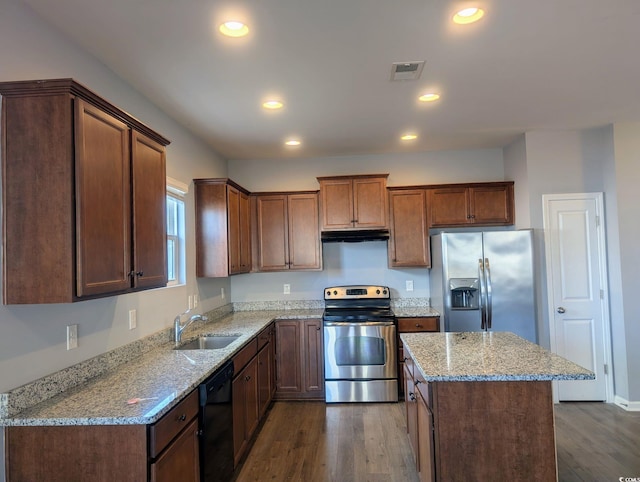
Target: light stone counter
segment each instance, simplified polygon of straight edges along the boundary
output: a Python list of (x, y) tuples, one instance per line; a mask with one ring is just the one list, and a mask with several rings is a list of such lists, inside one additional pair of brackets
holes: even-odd
[(431, 317), (439, 317), (440, 313), (432, 308), (427, 306), (425, 307), (394, 307), (393, 309), (395, 316), (400, 318)]
[[(79, 385), (18, 413), (0, 419), (0, 426), (102, 425), (150, 424), (155, 422), (228, 360), (274, 319), (322, 318), (322, 309), (300, 310), (285, 310), (236, 312), (207, 323), (196, 323), (183, 334), (184, 344), (201, 334), (240, 335), (240, 338), (225, 348), (213, 350), (173, 350), (173, 342), (165, 341), (149, 351)], [(142, 399), (137, 403), (128, 405), (127, 401), (134, 398)], [(28, 390), (22, 390), (21, 397), (29, 397)]]
[(426, 381), (534, 381), (557, 380), (587, 380), (596, 378), (594, 373), (512, 333), (506, 332), (465, 332), (461, 333), (404, 333), (399, 336)]

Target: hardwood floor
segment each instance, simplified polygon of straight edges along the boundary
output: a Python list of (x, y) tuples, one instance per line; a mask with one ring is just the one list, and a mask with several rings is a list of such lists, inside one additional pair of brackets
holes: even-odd
[[(245, 462), (237, 471), (236, 482), (259, 481), (350, 482), (380, 481), (415, 482), (419, 481), (406, 432), (403, 404), (348, 404), (328, 405), (323, 402), (276, 402), (273, 407)], [(615, 405), (600, 403), (563, 403), (555, 406), (559, 482), (587, 482), (618, 481), (620, 477), (640, 479), (640, 413), (625, 411)]]

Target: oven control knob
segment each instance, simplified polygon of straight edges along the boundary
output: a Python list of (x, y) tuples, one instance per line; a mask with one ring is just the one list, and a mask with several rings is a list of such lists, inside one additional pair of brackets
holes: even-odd
[(387, 294), (387, 290), (385, 288), (383, 291), (384, 296), (385, 295)]
[(338, 294), (337, 290), (334, 290), (333, 293), (335, 295), (337, 295)]
[(331, 291), (329, 290), (327, 290), (326, 295), (329, 296), (331, 295)]
[(376, 294), (380, 295), (378, 294), (380, 294), (380, 290), (378, 290), (380, 289), (376, 290)]

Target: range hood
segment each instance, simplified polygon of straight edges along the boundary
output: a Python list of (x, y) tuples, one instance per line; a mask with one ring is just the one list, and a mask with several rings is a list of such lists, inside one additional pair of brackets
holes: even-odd
[(389, 239), (389, 230), (384, 229), (382, 230), (362, 230), (340, 231), (323, 231), (321, 234), (321, 242), (353, 242), (376, 241), (383, 241)]

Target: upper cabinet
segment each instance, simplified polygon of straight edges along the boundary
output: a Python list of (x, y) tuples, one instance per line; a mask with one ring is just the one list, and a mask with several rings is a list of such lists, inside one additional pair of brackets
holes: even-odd
[(319, 177), (322, 212), (321, 219), (322, 231), (329, 231), (373, 229), (388, 229), (388, 199), (386, 190), (387, 174), (372, 175)]
[(514, 225), (514, 182), (493, 182), (472, 184), (442, 186), (428, 189), (429, 222), (431, 227), (448, 227), (474, 225), (488, 226), (493, 225)]
[(311, 270), (320, 270), (322, 266), (321, 249), (319, 227), (319, 205), (317, 192), (299, 192), (291, 193), (258, 194), (252, 197), (255, 204), (255, 270), (260, 271)]
[(248, 191), (228, 179), (195, 179), (196, 247), (196, 277), (225, 277), (233, 274), (246, 273), (251, 270), (250, 217), (250, 203)]
[(62, 303), (166, 285), (166, 226), (165, 147), (169, 141), (70, 78), (53, 80), (0, 83), (0, 93), (3, 97), (2, 129), (3, 189), (3, 251), (4, 267), (3, 300), (5, 304), (34, 303)]
[(430, 254), (429, 235), (427, 219), (427, 194), (425, 189), (389, 189), (390, 221), (390, 236), (388, 244), (389, 267), (430, 267)]

